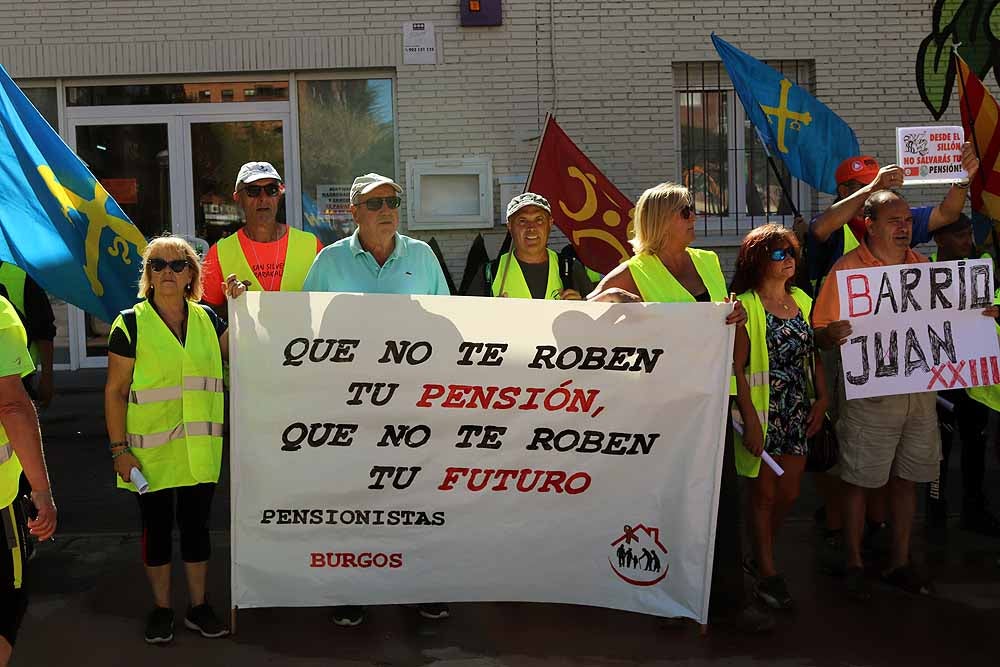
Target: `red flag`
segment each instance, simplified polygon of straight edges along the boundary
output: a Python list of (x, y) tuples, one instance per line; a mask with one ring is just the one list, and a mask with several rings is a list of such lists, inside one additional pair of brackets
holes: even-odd
[(601, 172), (572, 141), (558, 125), (553, 117), (548, 116), (526, 190), (543, 195), (550, 203), (555, 224), (573, 244), (579, 258), (587, 267), (603, 274), (608, 272), (633, 253), (628, 240), (632, 235), (634, 206)]
[(973, 210), (981, 213), (994, 220), (1000, 220), (1000, 128), (998, 124), (1000, 109), (997, 102), (987, 90), (982, 82), (969, 68), (963, 59), (956, 52), (957, 73), (959, 80), (959, 93), (962, 122), (967, 139), (973, 141), (980, 158), (980, 168), (982, 175), (977, 174), (971, 184)]

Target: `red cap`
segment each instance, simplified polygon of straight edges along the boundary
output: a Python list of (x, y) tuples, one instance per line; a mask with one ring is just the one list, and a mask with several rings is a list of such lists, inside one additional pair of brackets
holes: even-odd
[(845, 160), (836, 168), (835, 176), (837, 184), (840, 185), (849, 181), (856, 181), (864, 185), (870, 184), (875, 178), (880, 168), (879, 164), (875, 158), (868, 156), (856, 156)]

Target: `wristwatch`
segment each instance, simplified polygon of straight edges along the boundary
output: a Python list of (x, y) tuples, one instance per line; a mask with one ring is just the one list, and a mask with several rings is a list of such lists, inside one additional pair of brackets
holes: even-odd
[(966, 178), (960, 180), (953, 183), (954, 186), (960, 188), (965, 189), (969, 188), (970, 184), (970, 178)]

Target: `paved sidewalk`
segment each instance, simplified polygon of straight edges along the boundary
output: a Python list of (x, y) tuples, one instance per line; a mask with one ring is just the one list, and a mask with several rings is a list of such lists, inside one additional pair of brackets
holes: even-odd
[[(104, 431), (100, 371), (74, 378), (60, 378), (60, 395), (42, 417), (47, 456), (61, 515), (57, 541), (43, 544), (27, 575), (31, 601), (12, 664), (18, 666), (179, 667), (189, 665), (287, 666), (340, 665), (618, 665), (632, 664), (736, 667), (765, 664), (792, 667), (996, 665), (1000, 654), (994, 643), (1000, 623), (1000, 541), (974, 537), (953, 527), (947, 549), (929, 549), (918, 541), (913, 550), (935, 579), (938, 597), (916, 598), (876, 585), (874, 599), (865, 607), (847, 601), (841, 581), (816, 573), (815, 531), (810, 517), (816, 501), (807, 488), (777, 550), (799, 610), (778, 616), (778, 630), (769, 637), (745, 637), (723, 626), (713, 626), (705, 638), (691, 622), (675, 625), (658, 618), (604, 609), (550, 604), (506, 603), (454, 604), (452, 618), (442, 622), (423, 621), (411, 608), (373, 607), (365, 624), (358, 628), (335, 628), (324, 609), (269, 609), (240, 611), (236, 638), (206, 641), (177, 624), (175, 642), (162, 648), (144, 645), (141, 624), (152, 603), (139, 558), (138, 510), (130, 494), (114, 490)], [(209, 596), (221, 614), (229, 616), (228, 488), (225, 478), (216, 497), (212, 523), (214, 550)], [(181, 620), (185, 594), (179, 563), (175, 573), (175, 607)], [(988, 484), (994, 497), (998, 495), (1000, 476), (991, 456)]]

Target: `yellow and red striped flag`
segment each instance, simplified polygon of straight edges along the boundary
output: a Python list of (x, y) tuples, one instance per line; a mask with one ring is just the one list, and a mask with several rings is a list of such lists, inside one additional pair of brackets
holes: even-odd
[(957, 67), (959, 98), (962, 120), (967, 140), (973, 141), (979, 156), (981, 175), (977, 174), (971, 183), (972, 209), (995, 221), (1000, 220), (1000, 121), (1000, 107), (983, 83), (970, 69), (965, 61), (956, 52), (954, 55)]

